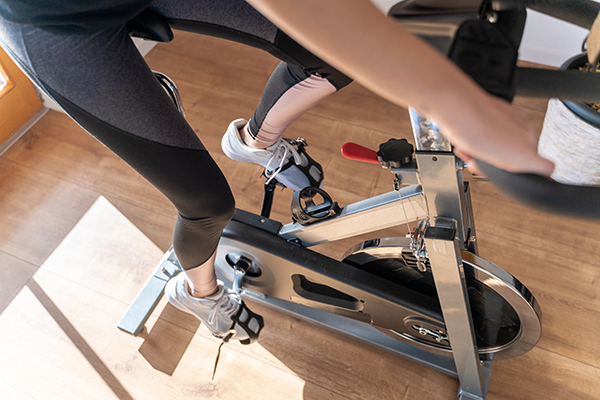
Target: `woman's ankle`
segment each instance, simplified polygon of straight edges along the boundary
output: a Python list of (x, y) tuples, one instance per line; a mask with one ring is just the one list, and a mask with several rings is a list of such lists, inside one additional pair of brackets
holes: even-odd
[(201, 290), (199, 290), (192, 285), (188, 279), (188, 293), (193, 297), (199, 298), (203, 298), (209, 296), (210, 296), (218, 292), (219, 288), (218, 284), (215, 283), (214, 287), (205, 288), (201, 288)]
[(245, 144), (249, 147), (253, 149), (265, 149), (270, 146), (274, 144), (279, 138), (278, 136), (275, 141), (271, 142), (267, 142), (256, 139), (250, 132), (248, 128), (250, 124), (246, 124), (240, 131), (240, 136)]
[(246, 124), (240, 131), (240, 135), (242, 139), (243, 142), (249, 147), (253, 149), (258, 149), (265, 148), (257, 142), (250, 133), (248, 129), (248, 124)]

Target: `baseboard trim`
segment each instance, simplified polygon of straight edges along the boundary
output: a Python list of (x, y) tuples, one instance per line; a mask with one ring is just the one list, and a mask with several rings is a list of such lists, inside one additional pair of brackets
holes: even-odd
[(9, 148), (19, 139), (37, 122), (50, 110), (44, 107), (39, 111), (25, 124), (14, 134), (4, 143), (0, 147), (0, 156)]
[(522, 46), (519, 50), (519, 60), (556, 67), (560, 67), (563, 63), (573, 56), (577, 54), (557, 51), (551, 51), (547, 49), (528, 46)]

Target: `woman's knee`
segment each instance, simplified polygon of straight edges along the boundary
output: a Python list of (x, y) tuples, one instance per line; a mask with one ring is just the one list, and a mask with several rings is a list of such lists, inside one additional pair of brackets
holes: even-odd
[(223, 190), (219, 196), (215, 196), (212, 201), (204, 203), (202, 214), (206, 215), (206, 218), (213, 220), (213, 224), (222, 230), (229, 222), (233, 216), (235, 209), (235, 201), (233, 195), (227, 186), (227, 191)]
[(219, 242), (223, 230), (232, 218), (235, 207), (232, 196), (230, 201), (224, 201), (218, 206), (207, 205), (203, 212), (206, 216), (199, 218), (188, 218), (180, 214), (178, 217), (173, 234), (173, 245), (178, 258), (182, 266), (186, 270), (191, 269), (203, 264), (212, 256)]

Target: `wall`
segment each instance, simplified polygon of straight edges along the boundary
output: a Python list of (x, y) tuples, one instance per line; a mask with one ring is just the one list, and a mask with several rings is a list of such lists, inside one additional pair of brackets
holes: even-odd
[(531, 10), (528, 10), (527, 22), (519, 54), (520, 59), (547, 65), (558, 66), (571, 57), (581, 52), (582, 44), (587, 35), (588, 31), (584, 29)]

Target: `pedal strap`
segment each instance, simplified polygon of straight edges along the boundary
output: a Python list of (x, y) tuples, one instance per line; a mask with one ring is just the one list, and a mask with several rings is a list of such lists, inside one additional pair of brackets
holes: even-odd
[[(293, 156), (279, 169), (278, 174), (290, 168), (295, 165), (308, 179), (311, 187), (320, 187), (324, 178), (323, 169), (321, 165), (309, 156), (305, 149), (307, 145), (305, 139), (300, 138), (293, 140), (281, 138), (296, 148), (296, 150), (300, 156), (300, 159), (304, 157), (307, 161), (306, 165), (296, 164), (295, 160)], [(314, 170), (313, 167), (317, 169), (320, 179), (318, 180), (314, 178), (313, 174), (311, 174), (311, 170)], [(277, 180), (276, 176), (267, 176), (264, 172), (263, 174), (267, 178)]]
[[(248, 308), (243, 300), (242, 300), (239, 308), (236, 314), (231, 317), (232, 321), (234, 321), (232, 328), (236, 325), (240, 327), (248, 334), (249, 338), (239, 342), (245, 345), (253, 343), (257, 340), (260, 332), (264, 326), (264, 321), (263, 317), (253, 312)], [(254, 330), (251, 329), (250, 324), (254, 321), (253, 325), (257, 328)]]

